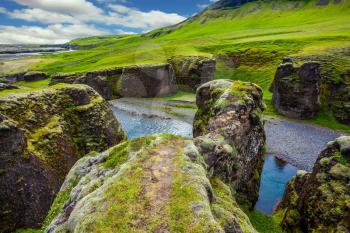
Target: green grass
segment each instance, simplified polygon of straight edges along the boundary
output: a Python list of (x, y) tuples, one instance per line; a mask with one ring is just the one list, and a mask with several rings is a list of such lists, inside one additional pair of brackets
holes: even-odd
[(197, 106), (194, 104), (184, 104), (178, 103), (174, 103), (169, 105), (172, 107), (181, 108), (188, 108), (197, 110)]
[(277, 216), (269, 216), (262, 213), (258, 211), (254, 210), (255, 211), (246, 212), (252, 224), (256, 230), (260, 233), (284, 233), (284, 232), (279, 225), (280, 221)]

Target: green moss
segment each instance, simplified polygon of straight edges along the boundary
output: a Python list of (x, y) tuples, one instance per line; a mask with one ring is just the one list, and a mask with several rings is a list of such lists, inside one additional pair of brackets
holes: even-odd
[(277, 217), (272, 217), (264, 214), (256, 210), (252, 211), (248, 211), (246, 212), (250, 220), (253, 225), (257, 230), (260, 233), (282, 233), (284, 232), (280, 226), (281, 219)]
[(348, 165), (350, 162), (349, 158), (341, 153), (342, 152), (337, 151), (334, 155), (340, 163), (344, 165)]
[(42, 229), (45, 230), (50, 224), (58, 215), (62, 209), (64, 205), (69, 199), (72, 189), (78, 184), (79, 180), (75, 178), (72, 178), (70, 183), (65, 190), (61, 190), (56, 197), (53, 203), (47, 216), (44, 221)]
[(172, 103), (174, 104), (170, 104), (170, 106), (178, 108), (188, 108), (197, 110), (197, 106), (194, 104), (186, 104)]

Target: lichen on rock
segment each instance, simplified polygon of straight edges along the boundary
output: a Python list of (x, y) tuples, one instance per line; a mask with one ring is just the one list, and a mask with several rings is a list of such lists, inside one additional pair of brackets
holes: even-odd
[(0, 175), (0, 184), (2, 188), (0, 192), (0, 232), (11, 232), (14, 228), (40, 227), (51, 205), (54, 198), (67, 174), (76, 161), (91, 151), (102, 151), (124, 140), (126, 136), (113, 114), (108, 103), (91, 88), (83, 85), (78, 85), (47, 89), (30, 93), (26, 93), (0, 98), (0, 144), (1, 148)]
[(161, 134), (127, 141), (96, 156), (85, 157), (78, 162), (70, 172), (58, 196), (65, 198), (56, 200), (47, 219), (46, 232), (179, 232), (256, 232), (246, 215), (240, 210), (231, 193), (231, 189), (216, 177), (209, 180), (207, 174), (206, 166), (201, 155), (196, 148), (191, 139), (167, 134)]
[(259, 187), (260, 183), (260, 176), (264, 159), (264, 150), (265, 140), (264, 125), (261, 114), (264, 109), (264, 105), (262, 99), (262, 90), (254, 84), (227, 80), (216, 80), (200, 86), (197, 91), (197, 102), (198, 110), (195, 116), (194, 123), (194, 135), (196, 144), (204, 155), (206, 162), (209, 166), (213, 174), (221, 177), (225, 182), (229, 183), (231, 187), (235, 192), (236, 200), (243, 205), (247, 205), (250, 209), (254, 206), (258, 198)]
[(283, 214), (282, 226), (288, 232), (348, 232), (350, 229), (350, 195), (349, 191), (350, 179), (350, 155), (349, 151), (350, 141), (350, 137), (346, 136), (337, 139), (333, 142), (330, 142), (325, 150), (321, 152), (313, 169), (312, 173), (307, 173), (299, 174), (289, 182), (281, 204), (277, 210)]

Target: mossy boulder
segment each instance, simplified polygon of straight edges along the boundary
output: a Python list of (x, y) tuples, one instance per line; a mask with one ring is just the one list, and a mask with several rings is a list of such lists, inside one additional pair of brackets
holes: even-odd
[(25, 81), (29, 82), (42, 80), (47, 78), (47, 75), (45, 73), (37, 71), (31, 71), (26, 73), (25, 73), (23, 77), (24, 81)]
[(199, 87), (197, 91), (197, 102), (198, 110), (195, 116), (194, 123), (194, 135), (196, 143), (200, 150), (205, 156), (206, 163), (211, 167), (212, 174), (220, 177), (226, 182), (230, 184), (232, 189), (236, 191), (235, 195), (238, 202), (251, 208), (254, 206), (258, 198), (260, 179), (264, 158), (265, 134), (264, 129), (264, 125), (261, 115), (264, 109), (262, 90), (254, 84), (236, 81), (224, 80), (216, 80), (207, 83)]
[(301, 119), (308, 119), (314, 117), (320, 108), (320, 104), (319, 100), (321, 79), (320, 72), (320, 64), (315, 62), (307, 62), (301, 65), (300, 67), (288, 61), (278, 67), (274, 80), (269, 90), (273, 93), (272, 102), (279, 113), (291, 117)]
[(198, 56), (189, 56), (187, 57), (181, 56), (177, 57), (174, 57), (168, 60), (168, 61), (172, 66), (175, 72), (176, 80), (176, 84), (179, 89), (186, 91), (191, 91), (195, 92), (197, 88), (201, 85), (205, 83), (213, 80), (215, 74), (216, 68), (216, 61), (210, 58)]
[(66, 175), (77, 160), (92, 151), (103, 151), (125, 139), (125, 135), (113, 114), (108, 103), (90, 87), (82, 85), (47, 89), (30, 93), (26, 93), (0, 98), (0, 187), (0, 232), (12, 232), (14, 228), (40, 227)]
[(59, 83), (80, 84), (86, 84), (94, 89), (107, 100), (115, 99), (121, 97), (158, 97), (170, 95), (176, 92), (176, 89), (174, 73), (170, 64), (162, 64), (160, 65), (148, 65), (109, 69), (84, 73), (62, 74), (54, 74), (49, 85), (54, 85)]
[[(320, 106), (327, 111), (332, 112), (335, 118), (340, 122), (344, 124), (350, 124), (350, 49), (346, 47), (343, 48), (331, 49), (325, 53), (314, 55), (306, 55), (286, 57), (283, 62), (285, 63), (284, 68), (278, 69), (288, 71), (288, 64), (293, 64), (294, 69), (291, 69), (285, 74), (277, 72), (275, 75), (283, 77), (280, 82), (281, 84), (276, 86), (274, 81), (270, 90), (274, 92), (274, 104), (280, 113), (294, 117), (295, 115), (299, 116), (302, 109), (308, 109), (306, 116), (313, 117), (318, 110)], [(306, 93), (302, 93), (301, 82), (298, 84), (294, 71), (306, 64), (311, 63), (309, 62), (313, 61), (319, 64), (319, 68), (317, 72), (320, 77), (320, 80), (317, 85), (310, 83), (309, 88), (311, 88), (309, 93), (312, 93), (311, 89), (314, 89), (314, 94), (310, 95)], [(282, 86), (280, 90), (277, 90), (278, 86)], [(289, 73), (295, 75), (286, 75)], [(308, 75), (313, 77), (312, 73)], [(284, 105), (286, 108), (282, 109)], [(307, 108), (304, 106), (310, 106)]]
[(55, 201), (45, 222), (45, 232), (194, 232), (256, 232), (248, 218), (236, 203), (229, 187), (217, 177), (208, 178), (205, 162), (191, 139), (165, 134), (161, 134), (137, 139), (129, 140), (98, 155), (84, 157), (75, 165), (68, 175)]
[(350, 232), (350, 163), (350, 137), (347, 136), (339, 138), (328, 144), (326, 149), (322, 151), (313, 169), (312, 173), (308, 173), (304, 172), (299, 174), (289, 182), (281, 204), (278, 209), (278, 213), (283, 213), (282, 227), (288, 232)]

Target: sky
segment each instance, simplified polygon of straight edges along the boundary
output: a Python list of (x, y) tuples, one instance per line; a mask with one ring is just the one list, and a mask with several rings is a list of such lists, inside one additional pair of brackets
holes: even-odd
[(161, 27), (176, 24), (195, 14), (216, 0), (105, 0), (0, 0), (0, 44), (63, 44), (73, 39), (92, 36), (99, 36), (115, 34), (129, 34), (146, 32)]

